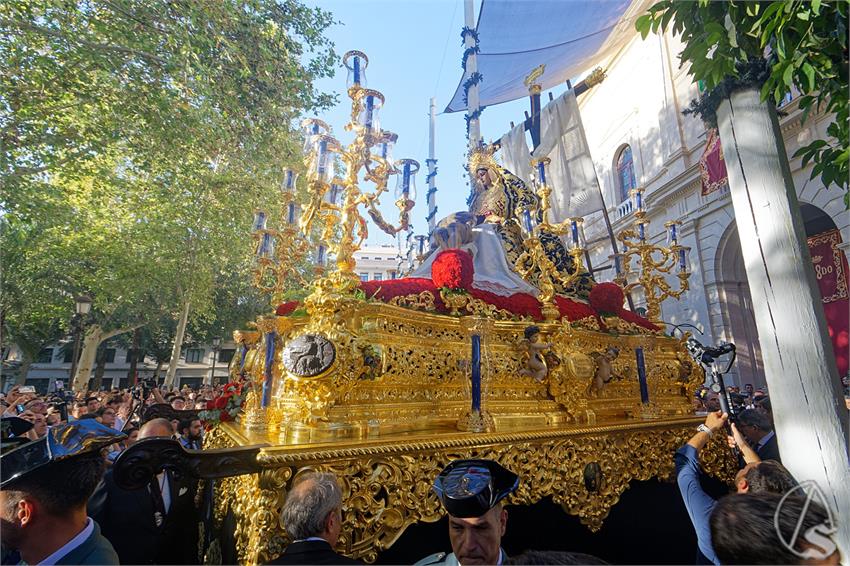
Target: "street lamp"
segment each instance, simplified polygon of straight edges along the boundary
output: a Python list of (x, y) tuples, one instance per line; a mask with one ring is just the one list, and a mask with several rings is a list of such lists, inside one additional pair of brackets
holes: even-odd
[(221, 337), (215, 337), (212, 341), (213, 356), (209, 380), (208, 385), (215, 385), (214, 380), (215, 368), (217, 359), (217, 355), (220, 350), (221, 342)]
[(69, 388), (73, 390), (75, 376), (80, 352), (80, 344), (82, 331), (84, 327), (85, 317), (90, 313), (93, 300), (87, 295), (81, 295), (75, 298), (75, 315), (72, 317), (71, 326), (74, 337), (73, 359), (72, 359), (69, 377)]

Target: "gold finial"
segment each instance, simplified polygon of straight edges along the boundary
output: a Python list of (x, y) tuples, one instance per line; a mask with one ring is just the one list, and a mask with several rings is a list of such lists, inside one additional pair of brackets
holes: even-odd
[(594, 86), (602, 82), (607, 76), (605, 71), (601, 67), (597, 67), (592, 71), (584, 81), (587, 86), (590, 87)]
[(525, 78), (524, 81), (525, 86), (529, 89), (530, 93), (535, 94), (539, 94), (542, 88), (540, 84), (536, 84), (536, 80), (544, 74), (545, 70), (545, 64), (541, 64), (530, 72)]

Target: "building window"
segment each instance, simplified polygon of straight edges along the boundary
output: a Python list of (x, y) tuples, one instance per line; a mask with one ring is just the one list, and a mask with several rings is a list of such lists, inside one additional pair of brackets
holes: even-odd
[(368, 281), (368, 273), (360, 273), (359, 276), (361, 281)]
[(363, 256), (359, 259), (365, 260), (369, 260), (369, 257), (367, 256)]
[(620, 191), (620, 198), (621, 202), (629, 200), (629, 192), (637, 186), (634, 170), (632, 151), (630, 146), (626, 145), (621, 151), (617, 158), (617, 167), (618, 183)]
[(373, 280), (378, 281), (382, 281), (383, 279), (383, 274), (381, 273), (375, 273), (373, 277)]
[(134, 357), (136, 358), (136, 363), (144, 363), (145, 353), (138, 350), (138, 355), (134, 355), (137, 351), (132, 349), (128, 349), (126, 353), (125, 359), (125, 363), (133, 363)]
[(114, 348), (106, 348), (103, 352), (103, 357), (106, 363), (114, 363), (115, 359), (116, 349)]
[(74, 349), (74, 343), (66, 343), (61, 349), (62, 354), (63, 358), (63, 363), (71, 363), (73, 359)]
[(204, 349), (195, 348), (187, 350), (186, 355), (186, 363), (201, 363), (203, 359), (204, 355)]
[(390, 279), (395, 280), (397, 276), (396, 272), (394, 271), (390, 271), (389, 273)]
[(45, 348), (40, 350), (37, 356), (36, 361), (38, 363), (51, 363), (53, 354), (53, 348)]
[(230, 363), (233, 358), (235, 354), (235, 349), (223, 349), (219, 352), (218, 361), (222, 363)]

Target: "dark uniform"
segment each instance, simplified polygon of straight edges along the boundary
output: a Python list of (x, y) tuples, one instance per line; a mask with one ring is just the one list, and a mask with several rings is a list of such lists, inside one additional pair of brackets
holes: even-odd
[[(501, 501), (516, 490), (519, 484), (519, 477), (493, 460), (473, 459), (465, 459), (452, 461), (436, 478), (433, 487), (449, 515), (459, 518), (479, 517), (486, 514)], [(441, 552), (429, 556), (417, 562), (414, 566), (440, 565), (445, 566), (455, 566), (460, 563), (454, 553), (448, 554)], [(499, 563), (503, 563), (507, 556), (501, 547)]]
[[(6, 451), (10, 445), (5, 438), (3, 444), (4, 451), (0, 459), (0, 490), (26, 491), (31, 484), (40, 482), (39, 478), (52, 473), (66, 473), (75, 466), (98, 466), (97, 457), (108, 446), (125, 439), (125, 435), (101, 424), (90, 418), (48, 428), (47, 434), (38, 440), (27, 442)], [(55, 564), (102, 565), (119, 564), (118, 557), (109, 541), (102, 536), (98, 525), (90, 519), (85, 527), (92, 531), (82, 540), (68, 548), (70, 541), (62, 548), (53, 549), (53, 553), (63, 549), (64, 553)], [(72, 490), (80, 486), (69, 485), (65, 488)], [(11, 553), (18, 549), (4, 549)], [(4, 558), (4, 562), (10, 559), (9, 555)], [(85, 498), (84, 493), (80, 492), (80, 497)]]

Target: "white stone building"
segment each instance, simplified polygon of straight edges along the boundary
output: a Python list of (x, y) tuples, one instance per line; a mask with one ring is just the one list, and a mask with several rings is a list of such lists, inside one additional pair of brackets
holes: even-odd
[[(175, 385), (180, 386), (185, 384), (195, 387), (200, 385), (213, 374), (215, 383), (226, 383), (229, 375), (228, 367), (235, 353), (236, 345), (232, 342), (223, 342), (216, 353), (212, 345), (193, 345), (184, 349), (178, 364), (175, 377)], [(24, 384), (33, 386), (42, 393), (55, 391), (59, 381), (65, 387), (69, 386), (73, 346), (72, 342), (61, 342), (43, 348), (29, 369)], [(132, 353), (127, 349), (116, 347), (106, 347), (104, 353), (106, 358), (105, 369), (101, 383), (101, 388), (110, 389), (116, 387), (125, 388), (132, 384), (128, 376)], [(14, 346), (3, 351), (3, 377), (0, 390), (6, 391), (15, 381), (21, 358), (20, 351)], [(151, 356), (145, 356), (144, 360), (139, 362), (135, 368), (139, 379), (154, 377), (157, 372), (157, 363)], [(159, 381), (162, 382), (168, 369), (167, 361), (159, 369)], [(88, 388), (93, 389), (95, 370), (93, 368)], [(215, 361), (214, 375), (213, 368), (214, 355)]]
[[(588, 142), (615, 234), (631, 226), (634, 216), (627, 194), (632, 186), (643, 187), (650, 221), (648, 239), (662, 245), (666, 238), (664, 223), (669, 220), (681, 220), (680, 244), (690, 247), (690, 288), (679, 301), (668, 299), (663, 305), (662, 320), (675, 324), (691, 323), (705, 334), (698, 338), (706, 344), (729, 340), (738, 346), (738, 359), (729, 378), (729, 383), (764, 385), (757, 333), (750, 304), (751, 300), (728, 187), (704, 195), (701, 189), (699, 160), (705, 149), (707, 129), (700, 119), (681, 113), (699, 93), (685, 67), (680, 68), (677, 55), (684, 45), (671, 35), (651, 35), (644, 40), (636, 33), (630, 42), (605, 68), (607, 79), (578, 98)], [(780, 122), (808, 237), (838, 227), (844, 243), (850, 239), (850, 217), (845, 211), (842, 191), (836, 186), (825, 188), (819, 178), (810, 180), (811, 165), (802, 169), (800, 159), (790, 158), (799, 147), (817, 138), (824, 138), (829, 116), (810, 116), (804, 124), (795, 98), (783, 102)], [(586, 218), (586, 231), (593, 268), (610, 265), (611, 247), (600, 212)], [(595, 273), (597, 281), (612, 279), (612, 269)], [(678, 280), (671, 276), (668, 282), (677, 289)], [(634, 297), (639, 306), (642, 300), (639, 292)]]
[(387, 280), (398, 278), (398, 254), (397, 247), (393, 245), (370, 246), (366, 245), (357, 252), (354, 253), (355, 264), (355, 271), (362, 281)]

